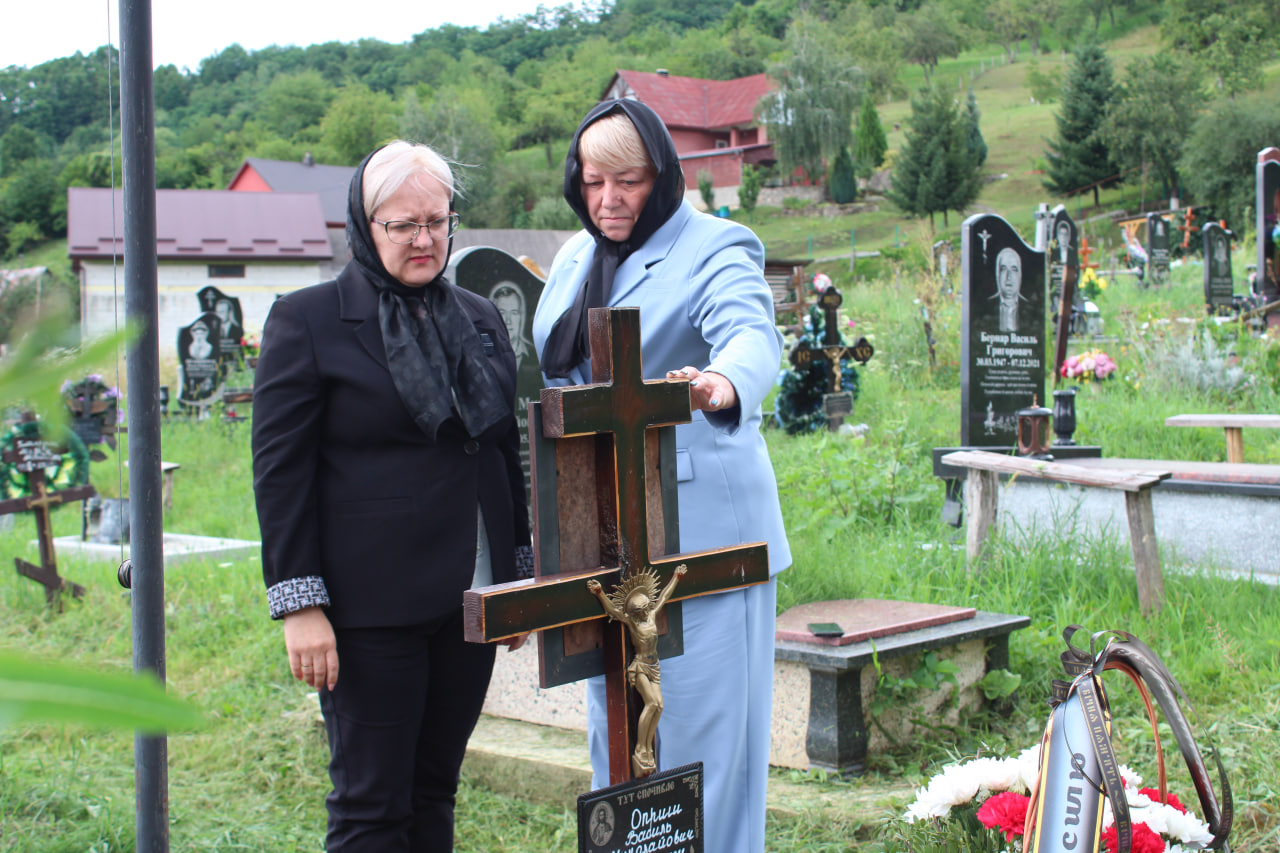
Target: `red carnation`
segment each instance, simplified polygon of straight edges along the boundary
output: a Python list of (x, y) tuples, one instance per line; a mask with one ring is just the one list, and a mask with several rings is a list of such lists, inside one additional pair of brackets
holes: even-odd
[(1012, 841), (1015, 837), (1023, 834), (1029, 800), (1027, 796), (1015, 792), (1007, 791), (988, 798), (976, 812), (977, 819), (988, 828), (994, 828), (1004, 833), (1006, 841)]
[[(1169, 792), (1164, 803), (1174, 808), (1183, 813), (1187, 812), (1186, 808), (1172, 792)], [(1147, 797), (1154, 802), (1162, 802), (1160, 798), (1158, 789), (1150, 788), (1142, 788), (1139, 792)]]
[[(1166, 846), (1164, 840), (1144, 823), (1140, 823), (1133, 826), (1132, 844), (1131, 849), (1133, 853), (1164, 853)], [(1118, 853), (1119, 849), (1117, 831), (1114, 825), (1103, 832), (1102, 836), (1103, 848), (1108, 853)]]

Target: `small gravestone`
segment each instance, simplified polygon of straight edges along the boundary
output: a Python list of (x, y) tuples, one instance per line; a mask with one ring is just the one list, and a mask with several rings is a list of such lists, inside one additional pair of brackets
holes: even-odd
[(703, 824), (703, 779), (701, 762), (650, 775), (642, 780), (626, 782), (580, 796), (577, 805), (579, 833), (578, 853), (617, 853), (621, 851), (645, 851), (649, 853), (701, 853), (704, 849)]
[(239, 362), (242, 352), (243, 330), (243, 314), (239, 299), (228, 295), (213, 286), (206, 286), (197, 293), (201, 311), (206, 314), (211, 313), (219, 318), (219, 357), (224, 360)]
[(963, 289), (961, 376), (961, 442), (964, 446), (1016, 444), (1017, 411), (1045, 397), (1045, 255), (1025, 243), (1002, 217), (980, 213), (963, 223), (961, 256)]
[(533, 313), (541, 294), (544, 282), (516, 258), (497, 248), (478, 246), (465, 249), (453, 256), (446, 274), (454, 284), (489, 299), (495, 304), (505, 323), (517, 361), (516, 416), (520, 432), (520, 450), (527, 492), (530, 486), (528, 423), (528, 404), (537, 401), (544, 384), (532, 338)]
[(831, 284), (822, 292), (818, 303), (824, 313), (824, 338), (822, 348), (814, 348), (803, 338), (796, 343), (789, 356), (792, 365), (798, 370), (804, 370), (814, 363), (823, 363), (827, 366), (826, 391), (823, 397), (823, 412), (831, 431), (838, 430), (846, 415), (852, 414), (854, 396), (852, 391), (842, 389), (843, 361), (850, 357), (862, 364), (868, 362), (874, 354), (874, 348), (865, 337), (860, 338), (852, 347), (844, 346), (839, 331), (838, 310), (843, 300), (839, 290)]
[(1079, 239), (1076, 226), (1063, 205), (1057, 205), (1051, 213), (1049, 252), (1050, 307), (1056, 327), (1053, 369), (1056, 378), (1066, 357), (1068, 335), (1082, 331), (1074, 327), (1077, 315), (1083, 318), (1084, 312), (1078, 296), (1077, 286), (1079, 277)]
[(1230, 252), (1230, 234), (1219, 223), (1211, 222), (1202, 227), (1204, 267), (1204, 296), (1208, 312), (1212, 315), (1230, 312), (1233, 306), (1234, 292)]
[(1147, 236), (1148, 272), (1151, 284), (1160, 285), (1168, 282), (1170, 267), (1170, 227), (1161, 214), (1151, 213), (1146, 216)]
[(214, 402), (224, 375), (224, 366), (221, 356), (221, 322), (217, 314), (207, 311), (188, 326), (178, 329), (177, 344), (181, 387), (179, 402), (184, 405), (204, 409)]

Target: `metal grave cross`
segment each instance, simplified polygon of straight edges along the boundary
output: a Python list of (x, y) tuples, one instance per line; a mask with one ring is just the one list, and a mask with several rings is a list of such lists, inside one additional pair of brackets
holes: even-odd
[(860, 337), (852, 347), (845, 346), (841, 339), (838, 326), (838, 311), (843, 299), (838, 289), (832, 284), (820, 295), (819, 304), (824, 312), (824, 335), (822, 348), (813, 348), (803, 338), (793, 348), (788, 359), (797, 370), (807, 369), (814, 361), (825, 362), (828, 366), (827, 393), (824, 399), (824, 407), (829, 426), (833, 431), (839, 427), (844, 415), (852, 412), (852, 392), (841, 392), (842, 376), (841, 360), (851, 357), (860, 364), (866, 364), (874, 354), (874, 349), (866, 337)]
[(16, 438), (12, 449), (4, 452), (3, 461), (12, 463), (17, 471), (26, 475), (30, 495), (0, 501), (0, 515), (30, 511), (36, 517), (41, 564), (37, 566), (19, 558), (15, 558), (17, 573), (43, 584), (48, 604), (60, 606), (59, 593), (68, 588), (74, 597), (82, 597), (85, 591), (82, 586), (68, 581), (58, 575), (51, 522), (51, 508), (60, 504), (86, 499), (97, 493), (91, 484), (48, 492), (45, 480), (45, 468), (60, 464), (62, 460), (52, 442), (37, 438)]
[[(531, 433), (540, 421), (542, 436), (555, 448), (588, 445), (587, 451), (558, 455), (553, 467), (538, 457), (545, 452), (531, 435), (537, 578), (466, 591), (464, 595), (465, 633), (470, 642), (493, 642), (526, 633), (594, 622), (603, 626), (603, 670), (608, 700), (610, 785), (631, 780), (638, 702), (627, 684), (626, 669), (631, 652), (623, 624), (605, 622), (601, 604), (588, 588), (588, 580), (598, 580), (607, 591), (627, 578), (650, 570), (664, 588), (679, 565), (687, 566), (671, 602), (768, 581), (767, 547), (763, 542), (694, 553), (662, 554), (661, 532), (654, 529), (652, 494), (659, 470), (654, 433), (691, 419), (687, 380), (643, 380), (638, 308), (592, 309), (590, 316), (592, 384), (542, 390), (539, 416), (530, 418)], [(563, 562), (564, 551), (557, 539), (575, 535), (575, 528), (588, 529), (598, 540), (581, 565), (559, 565), (564, 574), (543, 573), (547, 563)], [(559, 514), (558, 528), (553, 530), (557, 497), (568, 492), (580, 511)], [(672, 525), (675, 509), (668, 505), (666, 523)]]

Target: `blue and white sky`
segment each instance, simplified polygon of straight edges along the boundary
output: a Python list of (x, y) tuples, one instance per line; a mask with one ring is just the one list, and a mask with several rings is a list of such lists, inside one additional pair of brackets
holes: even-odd
[[(370, 37), (390, 43), (404, 43), (417, 33), (446, 23), (483, 28), (500, 18), (512, 18), (538, 10), (538, 0), (422, 0), (370, 2), (347, 0), (221, 0), (215, 3), (193, 3), (188, 0), (151, 0), (153, 66), (172, 64), (195, 71), (200, 61), (237, 42), (252, 51), (274, 44), (303, 46), (330, 41), (348, 42)], [(14, 0), (0, 14), (0, 68), (16, 65), (30, 67), (80, 51), (87, 53), (108, 42), (119, 47), (118, 0)], [(542, 3), (551, 8), (566, 5), (565, 0)]]

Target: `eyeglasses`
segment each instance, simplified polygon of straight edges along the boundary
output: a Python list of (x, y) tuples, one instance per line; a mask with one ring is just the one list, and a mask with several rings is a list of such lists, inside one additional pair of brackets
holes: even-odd
[(411, 244), (417, 237), (421, 229), (425, 228), (433, 239), (444, 239), (453, 235), (459, 226), (460, 218), (457, 213), (451, 213), (446, 216), (436, 219), (424, 224), (406, 220), (398, 220), (384, 221), (373, 217), (370, 221), (383, 226), (388, 239), (397, 244)]

